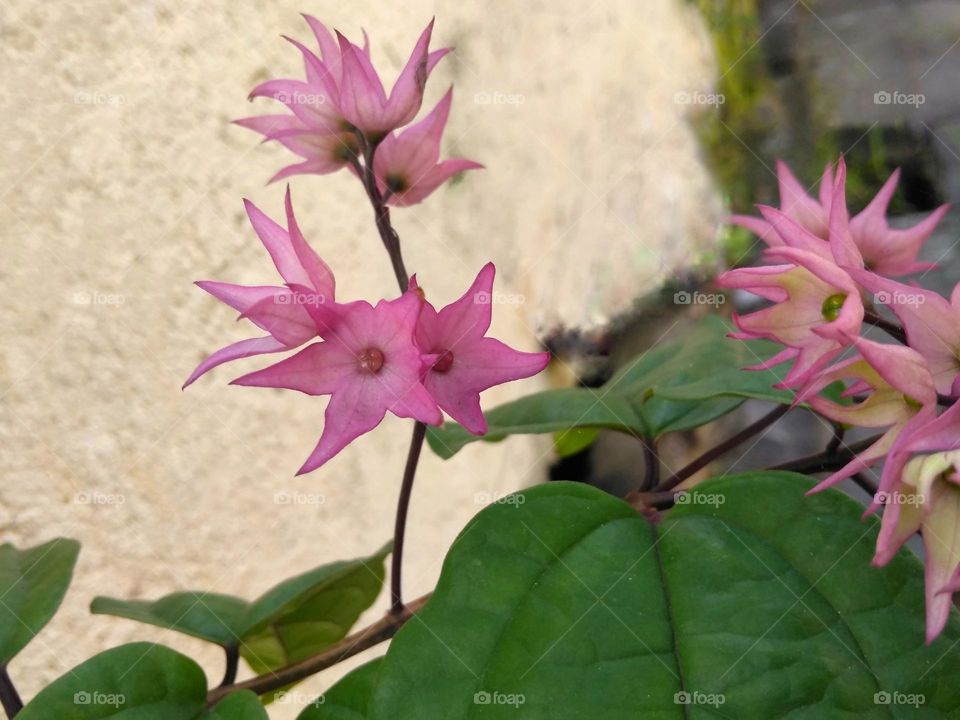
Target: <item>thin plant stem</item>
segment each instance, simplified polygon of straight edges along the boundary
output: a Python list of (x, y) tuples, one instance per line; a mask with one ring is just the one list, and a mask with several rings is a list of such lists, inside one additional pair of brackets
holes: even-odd
[(0, 702), (8, 718), (12, 719), (23, 709), (23, 703), (19, 694), (10, 677), (6, 666), (0, 666)]
[(391, 591), (391, 613), (395, 616), (401, 616), (404, 612), (401, 576), (406, 524), (415, 475), (426, 432), (426, 425), (419, 421), (415, 422), (397, 505), (393, 548), (392, 554)]

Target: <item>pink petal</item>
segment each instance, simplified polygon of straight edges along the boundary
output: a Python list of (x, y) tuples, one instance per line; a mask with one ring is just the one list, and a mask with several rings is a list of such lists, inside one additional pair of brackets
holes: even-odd
[(274, 353), (290, 349), (271, 336), (240, 341), (217, 351), (201, 362), (188, 378), (182, 387), (186, 388), (205, 373), (221, 364), (234, 360), (261, 354)]
[(250, 373), (233, 380), (231, 384), (243, 386), (279, 388), (295, 390), (313, 396), (331, 394), (347, 384), (351, 376), (356, 373), (357, 360), (354, 356), (333, 344), (319, 342), (310, 345), (294, 355), (264, 369)]

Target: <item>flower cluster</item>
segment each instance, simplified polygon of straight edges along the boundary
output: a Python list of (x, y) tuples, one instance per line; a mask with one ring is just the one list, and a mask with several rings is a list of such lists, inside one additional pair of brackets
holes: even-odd
[[(494, 265), (486, 264), (461, 298), (437, 311), (413, 277), (398, 297), (371, 304), (362, 300), (338, 301), (334, 273), (310, 246), (298, 227), (288, 186), (285, 200), (286, 228), (246, 201), (248, 218), (275, 265), (283, 284), (252, 286), (202, 280), (197, 285), (231, 307), (266, 334), (223, 347), (200, 363), (183, 387), (225, 362), (262, 354), (300, 350), (276, 364), (233, 380), (236, 385), (294, 389), (313, 396), (330, 395), (321, 439), (298, 473), (316, 470), (357, 437), (375, 428), (388, 412), (429, 425), (441, 425), (444, 412), (478, 435), (487, 432), (478, 394), (495, 385), (537, 374), (548, 364), (548, 352), (519, 352), (486, 335), (491, 323)], [(298, 153), (305, 161), (281, 170), (274, 179), (300, 173), (327, 173), (347, 166), (361, 179), (376, 212), (379, 230), (396, 269), (403, 267), (398, 240), (390, 225), (387, 204), (407, 205), (421, 201), (455, 172), (481, 166), (465, 159), (439, 162), (439, 144), (453, 95), (448, 91), (435, 109), (420, 121), (396, 133), (415, 117), (421, 106), (426, 78), (448, 50), (428, 51), (433, 22), (424, 30), (389, 97), (371, 63), (368, 43), (361, 49), (338, 33), (335, 38), (320, 21), (306, 17), (320, 47), (320, 58), (296, 40), (305, 62), (306, 80), (269, 80), (251, 93), (282, 101), (293, 113), (237, 121)], [(397, 276), (406, 285), (405, 268)]]
[(304, 16), (320, 50), (319, 56), (298, 41), (286, 38), (302, 53), (305, 69), (305, 79), (270, 79), (251, 90), (250, 97), (268, 97), (283, 103), (290, 113), (248, 117), (234, 122), (262, 134), (265, 141), (276, 141), (301, 158), (301, 162), (285, 167), (273, 176), (271, 182), (297, 174), (328, 174), (345, 167), (362, 177), (370, 169), (386, 204), (404, 206), (418, 203), (457, 173), (483, 166), (470, 160), (457, 158), (440, 161), (440, 144), (452, 100), (452, 87), (432, 111), (421, 120), (397, 132), (413, 120), (421, 108), (426, 81), (436, 65), (451, 49), (429, 50), (433, 21), (424, 29), (389, 95), (372, 63), (367, 39), (361, 48), (308, 14)]
[[(768, 368), (791, 362), (779, 386), (796, 390), (797, 402), (804, 402), (837, 425), (884, 429), (874, 443), (814, 488), (816, 493), (885, 460), (879, 485), (870, 510), (884, 509), (874, 564), (885, 565), (911, 535), (921, 529), (925, 547), (927, 626), (928, 643), (942, 631), (948, 617), (952, 593), (960, 588), (960, 407), (954, 401), (960, 393), (960, 285), (949, 301), (934, 292), (896, 279), (934, 268), (917, 260), (920, 250), (948, 209), (943, 205), (914, 227), (894, 230), (885, 217), (898, 180), (896, 171), (862, 212), (850, 218), (845, 197), (846, 168), (842, 157), (835, 168), (826, 167), (816, 199), (809, 195), (783, 162), (778, 164), (781, 208), (759, 207), (762, 218), (735, 216), (732, 221), (756, 233), (766, 245), (761, 266), (730, 270), (718, 279), (721, 287), (746, 290), (770, 302), (762, 310), (734, 317), (740, 339), (766, 338), (782, 345), (784, 349), (757, 368)], [(902, 344), (880, 343), (861, 336), (866, 328), (879, 324)], [(820, 391), (839, 381), (844, 389), (839, 399), (830, 399)], [(900, 322), (899, 326), (878, 314), (877, 305), (886, 306)]]

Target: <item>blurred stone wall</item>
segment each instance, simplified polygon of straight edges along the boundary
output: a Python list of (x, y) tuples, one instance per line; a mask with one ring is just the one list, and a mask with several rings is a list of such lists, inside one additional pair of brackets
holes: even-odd
[[(457, 46), (431, 78), (427, 102), (436, 102), (450, 82), (458, 88), (445, 142), (448, 152), (477, 159), (488, 167), (439, 192), (424, 205), (395, 213), (408, 264), (437, 303), (457, 297), (488, 258), (499, 265), (498, 288), (516, 301), (496, 307), (494, 334), (527, 350), (551, 327), (602, 324), (712, 243), (719, 207), (684, 119), (710, 85), (712, 55), (698, 17), (680, 0), (381, 3), (80, 0), (77, 4), (6, 0), (0, 4), (0, 100), (4, 161), (0, 166), (0, 230), (2, 234), (0, 379), (1, 539), (27, 546), (61, 534), (84, 543), (77, 575), (60, 615), (11, 666), (26, 696), (100, 649), (137, 638), (162, 641), (203, 661), (213, 681), (223, 672), (219, 652), (191, 639), (117, 619), (87, 616), (87, 605), (96, 594), (150, 598), (183, 588), (255, 596), (273, 583), (320, 563), (370, 553), (388, 539), (410, 425), (393, 418), (311, 476), (292, 477), (321, 432), (324, 402), (295, 393), (227, 387), (228, 379), (266, 363), (254, 361), (217, 370), (181, 394), (180, 383), (204, 354), (252, 332), (191, 282), (205, 277), (247, 283), (275, 282), (274, 270), (243, 215), (241, 197), (249, 197), (274, 218), (282, 215), (282, 187), (263, 184), (290, 156), (228, 121), (271, 109), (268, 102), (247, 104), (246, 93), (266, 77), (300, 75), (300, 58), (279, 34), (310, 37), (298, 13), (305, 10), (355, 36), (366, 27), (378, 66), (398, 71), (421, 28), (435, 14), (437, 43)], [(550, 449), (546, 439), (517, 438), (495, 447), (473, 446), (445, 464), (426, 452), (412, 510), (406, 585), (411, 598), (433, 587), (446, 546), (487, 497), (542, 480)], [(303, 232), (337, 272), (339, 297), (375, 300), (395, 289), (358, 182), (345, 174), (294, 179), (294, 198)], [(490, 403), (543, 387), (541, 378), (488, 393)], [(339, 674), (334, 671), (303, 686), (318, 693)], [(296, 707), (277, 707), (275, 718), (293, 718)]]

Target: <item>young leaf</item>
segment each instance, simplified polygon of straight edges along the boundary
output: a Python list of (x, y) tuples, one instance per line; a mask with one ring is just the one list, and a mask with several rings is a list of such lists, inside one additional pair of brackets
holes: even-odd
[(385, 558), (392, 550), (392, 542), (370, 557), (329, 564), (279, 584), (252, 603), (245, 619), (245, 629), (242, 635), (241, 654), (256, 673), (262, 673), (302, 659), (345, 637), (361, 613), (372, 605), (379, 593), (385, 574)]
[(876, 519), (860, 522), (861, 506), (836, 490), (805, 498), (812, 481), (790, 473), (754, 473), (703, 483), (656, 526), (619, 500), (583, 484), (552, 483), (523, 492), (524, 502), (491, 506), (480, 513), (463, 532), (448, 555), (435, 594), (426, 607), (398, 633), (381, 664), (366, 720), (455, 720), (475, 717), (632, 720), (638, 717), (824, 718), (841, 717), (953, 717), (960, 713), (960, 653), (950, 651), (960, 639), (957, 617), (931, 647), (924, 644), (923, 570), (915, 557), (903, 551), (885, 568), (870, 567), (877, 531)]
[(51, 619), (59, 607), (70, 583), (80, 547), (75, 540), (58, 538), (41, 545), (21, 551), (10, 544), (0, 545), (0, 667), (9, 663)]
[(188, 592), (177, 592), (154, 601), (122, 600), (106, 597), (96, 597), (89, 608), (93, 614), (113, 615), (164, 628), (170, 629), (224, 646), (235, 644), (245, 629), (244, 624), (249, 608), (249, 602), (237, 597), (212, 593)]

